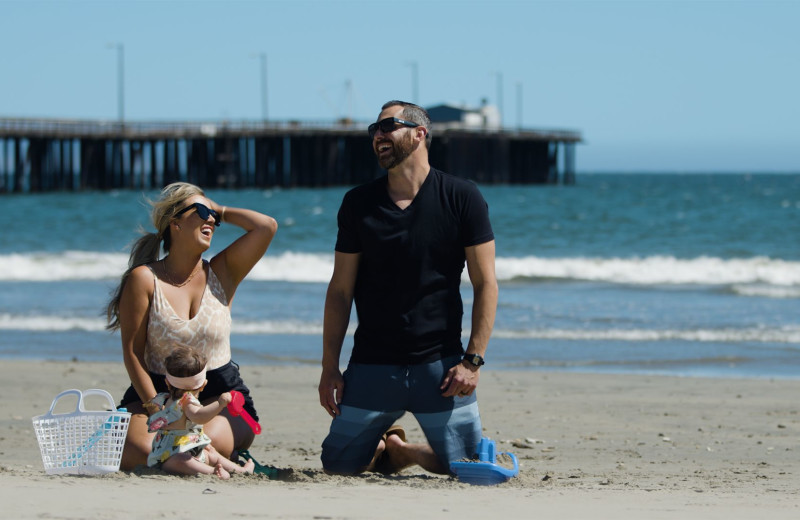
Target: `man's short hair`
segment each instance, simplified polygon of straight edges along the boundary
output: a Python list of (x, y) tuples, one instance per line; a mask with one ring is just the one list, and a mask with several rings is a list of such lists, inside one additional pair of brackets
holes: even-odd
[(427, 129), (425, 141), (426, 149), (430, 150), (432, 138), (432, 123), (429, 115), (425, 109), (413, 103), (397, 100), (392, 100), (387, 102), (382, 106), (382, 110), (395, 106), (403, 106), (402, 118), (409, 121), (423, 126)]

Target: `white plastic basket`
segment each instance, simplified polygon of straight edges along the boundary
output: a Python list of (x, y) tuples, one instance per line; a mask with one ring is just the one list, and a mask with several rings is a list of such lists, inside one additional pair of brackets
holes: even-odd
[[(62, 391), (54, 399), (49, 410), (46, 414), (31, 418), (38, 441), (46, 474), (100, 474), (118, 471), (131, 414), (125, 411), (117, 411), (112, 397), (107, 391), (99, 389), (89, 389), (82, 392), (76, 389)], [(111, 410), (97, 411), (87, 411), (84, 407), (84, 396), (95, 395), (107, 398)], [(59, 399), (68, 395), (76, 395), (78, 399), (76, 410), (70, 413), (52, 414)]]

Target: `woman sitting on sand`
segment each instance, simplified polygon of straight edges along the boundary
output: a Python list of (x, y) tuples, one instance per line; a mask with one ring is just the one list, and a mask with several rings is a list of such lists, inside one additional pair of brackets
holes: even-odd
[[(257, 416), (249, 391), (240, 377), (238, 366), (230, 360), (230, 306), (238, 285), (265, 253), (277, 229), (277, 222), (269, 216), (247, 209), (220, 206), (208, 198), (199, 187), (185, 183), (173, 183), (164, 188), (159, 199), (152, 203), (152, 220), (157, 232), (144, 234), (133, 246), (128, 267), (107, 309), (110, 330), (120, 329), (124, 362), (132, 383), (121, 402), (132, 414), (120, 467), (126, 471), (146, 463), (154, 435), (148, 431), (147, 417), (161, 408), (153, 399), (156, 395), (167, 391), (164, 361), (177, 344), (197, 348), (208, 360), (207, 385), (198, 398), (205, 403), (216, 401), (225, 392), (236, 389), (245, 396), (245, 410), (257, 421)], [(241, 417), (233, 417), (225, 410), (206, 424), (204, 430), (218, 451), (230, 459), (236, 451), (247, 450), (255, 436)], [(202, 259), (202, 254), (209, 249), (215, 229), (224, 221), (242, 228), (246, 232), (207, 262)], [(161, 247), (168, 254), (159, 259)]]
[(216, 401), (203, 406), (197, 397), (206, 385), (206, 359), (196, 350), (185, 347), (176, 347), (165, 360), (166, 378), (169, 393), (159, 393), (152, 401), (163, 408), (149, 417), (148, 422), (149, 431), (156, 432), (147, 464), (151, 467), (159, 467), (170, 473), (192, 475), (199, 474), (215, 474), (222, 479), (230, 479), (230, 473), (252, 473), (255, 465), (250, 459), (242, 467), (221, 455), (214, 449), (211, 439), (204, 433), (202, 425), (215, 417), (226, 408), (233, 398), (229, 392), (222, 393)]

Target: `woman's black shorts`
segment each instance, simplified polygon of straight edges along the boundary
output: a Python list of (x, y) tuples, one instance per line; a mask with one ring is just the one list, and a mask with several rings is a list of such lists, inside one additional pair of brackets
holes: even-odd
[[(245, 401), (244, 406), (245, 410), (252, 416), (254, 420), (258, 422), (258, 416), (248, 388), (244, 383), (239, 372), (239, 366), (232, 361), (220, 367), (210, 370), (206, 373), (207, 384), (199, 396), (199, 401), (204, 402), (210, 398), (216, 397), (227, 391), (235, 390), (242, 393)], [(148, 372), (157, 393), (163, 393), (168, 391), (164, 375)], [(125, 407), (130, 403), (142, 402), (140, 397), (131, 384), (125, 393), (119, 407)]]

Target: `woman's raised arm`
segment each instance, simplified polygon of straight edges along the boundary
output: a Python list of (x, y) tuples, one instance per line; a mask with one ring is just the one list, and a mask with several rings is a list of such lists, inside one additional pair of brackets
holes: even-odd
[(249, 209), (221, 206), (212, 201), (213, 208), (220, 216), (223, 222), (237, 226), (245, 230), (245, 234), (240, 237), (218, 254), (210, 261), (212, 268), (222, 284), (230, 303), (239, 284), (266, 252), (277, 230), (278, 225), (275, 219), (269, 216)]

